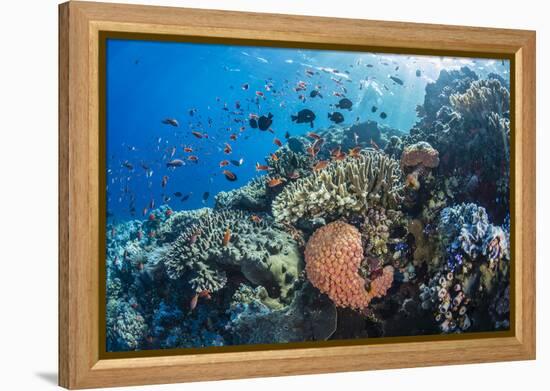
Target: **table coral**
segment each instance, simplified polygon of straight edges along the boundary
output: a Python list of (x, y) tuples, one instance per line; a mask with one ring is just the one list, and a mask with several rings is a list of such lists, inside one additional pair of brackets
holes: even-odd
[(366, 281), (359, 273), (359, 268), (363, 259), (363, 251), (360, 232), (354, 227), (341, 221), (337, 221), (329, 224), (317, 230), (308, 241), (305, 251), (306, 269), (307, 276), (311, 283), (322, 292), (327, 294), (332, 301), (339, 307), (348, 307), (354, 309), (365, 309), (373, 298), (383, 296), (392, 284), (393, 280), (393, 269), (390, 265), (383, 269), (382, 275), (371, 282), (369, 292), (365, 288)]
[(402, 195), (401, 172), (398, 162), (379, 152), (369, 150), (354, 158), (349, 157), (342, 161), (331, 162), (325, 169), (315, 172), (307, 178), (303, 178), (287, 185), (281, 193), (275, 198), (272, 208), (276, 221), (293, 223), (302, 218), (312, 219), (320, 217), (328, 217), (337, 218), (354, 213), (366, 212), (369, 207), (376, 205), (387, 207), (395, 206), (401, 199)]

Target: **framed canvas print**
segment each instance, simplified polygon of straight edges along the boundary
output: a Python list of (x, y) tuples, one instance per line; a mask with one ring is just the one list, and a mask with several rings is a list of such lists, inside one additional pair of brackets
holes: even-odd
[(82, 388), (512, 360), (535, 358), (535, 33), (524, 31), (78, 2), (60, 4), (60, 385), (69, 388)]

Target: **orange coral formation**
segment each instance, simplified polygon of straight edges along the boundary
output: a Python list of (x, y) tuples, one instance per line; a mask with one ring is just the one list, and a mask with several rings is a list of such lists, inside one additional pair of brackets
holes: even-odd
[(432, 147), (429, 143), (425, 142), (419, 142), (412, 145), (407, 146), (403, 151), (401, 158), (401, 163), (402, 167), (415, 167), (417, 166), (427, 168), (436, 168), (439, 164), (439, 152)]
[(378, 277), (371, 282), (370, 289), (368, 293), (369, 301), (374, 298), (377, 298), (385, 296), (387, 292), (390, 288), (393, 282), (394, 275), (394, 271), (393, 267), (388, 265), (384, 267), (382, 271), (382, 275)]
[(306, 245), (305, 254), (307, 276), (311, 283), (322, 292), (327, 294), (336, 305), (342, 307), (349, 307), (353, 309), (365, 309), (373, 298), (384, 296), (393, 281), (393, 268), (389, 267), (384, 268), (382, 275), (371, 282), (371, 286), (368, 293), (365, 288), (365, 279), (361, 277), (358, 271), (363, 258), (363, 251), (360, 232), (354, 227), (346, 223), (337, 221), (320, 228), (313, 234)]

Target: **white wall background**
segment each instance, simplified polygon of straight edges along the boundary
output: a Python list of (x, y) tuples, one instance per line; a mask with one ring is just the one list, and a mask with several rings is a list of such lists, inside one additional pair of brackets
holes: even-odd
[[(1, 1), (0, 10), (0, 208), (0, 373), (0, 388), (6, 390), (36, 390), (56, 388), (57, 366), (57, 0)], [(306, 376), (189, 384), (151, 387), (145, 389), (166, 390), (257, 390), (332, 389), (355, 388), (361, 389), (444, 390), (486, 389), (491, 390), (541, 389), (547, 387), (535, 385), (549, 378), (550, 362), (549, 329), (548, 281), (544, 281), (550, 270), (546, 263), (550, 245), (546, 237), (550, 231), (543, 223), (549, 219), (550, 209), (546, 204), (550, 196), (550, 185), (547, 173), (550, 162), (547, 108), (550, 88), (548, 76), (549, 20), (542, 1), (528, 0), (519, 1), (489, 0), (432, 1), (287, 0), (133, 0), (134, 3), (296, 14), (527, 29), (537, 30), (537, 74), (538, 126), (537, 146), (538, 186), (537, 241), (538, 275), (537, 301), (538, 361)]]

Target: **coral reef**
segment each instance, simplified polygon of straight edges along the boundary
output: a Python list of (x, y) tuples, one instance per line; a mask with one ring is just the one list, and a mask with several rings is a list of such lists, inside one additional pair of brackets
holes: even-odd
[(306, 155), (302, 153), (295, 153), (289, 146), (285, 146), (280, 148), (272, 155), (267, 158), (267, 164), (271, 169), (270, 176), (275, 177), (285, 177), (287, 178), (295, 176), (303, 177), (309, 175), (311, 168), (311, 159)]
[(226, 280), (222, 267), (228, 266), (238, 268), (250, 282), (278, 289), (281, 296), (286, 297), (299, 272), (300, 255), (296, 244), (289, 235), (275, 227), (266, 215), (261, 222), (254, 222), (251, 215), (239, 210), (216, 210), (204, 217), (199, 224), (188, 227), (173, 244), (164, 261), (167, 273), (173, 279), (180, 279), (185, 276), (184, 280), (193, 282), (192, 287), (198, 292), (205, 290), (213, 292), (223, 287)]
[[(162, 178), (162, 206), (146, 196), (142, 221), (135, 218), (135, 199), (131, 199), (129, 222), (109, 217), (106, 237), (107, 351), (122, 351), (297, 342), (396, 336), (478, 332), (510, 329), (510, 258), (510, 82), (498, 74), (464, 68), (441, 71), (435, 81), (427, 82), (423, 103), (417, 107), (417, 119), (411, 129), (395, 129), (383, 123), (398, 124), (396, 113), (384, 106), (385, 98), (398, 93), (399, 83), (380, 87), (380, 93), (358, 102), (346, 90), (346, 78), (325, 70), (296, 86), (308, 100), (321, 104), (329, 100), (306, 89), (310, 81), (329, 73), (337, 86), (334, 95), (346, 93), (356, 113), (341, 109), (344, 119), (327, 128), (317, 129), (309, 122), (299, 130), (285, 128), (280, 115), (274, 116), (275, 126), (262, 129), (271, 149), (254, 171), (253, 163), (263, 158), (249, 157), (236, 140), (248, 139), (250, 132), (232, 130), (220, 162), (202, 158), (196, 166), (215, 164), (216, 169), (232, 168), (229, 173), (212, 175), (213, 183), (204, 189), (171, 186), (177, 179), (175, 166), (169, 168), (170, 180)], [(215, 194), (214, 208), (201, 207), (211, 204), (210, 192), (222, 181), (229, 189), (259, 171), (264, 172), (242, 186)], [(202, 144), (219, 146), (224, 127), (207, 139), (196, 137)], [(181, 205), (200, 209), (178, 211), (169, 206), (172, 195)], [(256, 97), (257, 108), (272, 92), (266, 91)], [(246, 126), (246, 109), (234, 119)], [(204, 191), (202, 200), (188, 195)]]
[(404, 167), (411, 167), (415, 168), (419, 167), (426, 168), (436, 168), (439, 164), (439, 153), (429, 143), (422, 141), (406, 146), (402, 152), (401, 161), (401, 165)]
[(241, 302), (238, 296), (231, 306), (231, 321), (228, 326), (235, 338), (235, 343), (240, 344), (281, 343), (326, 340), (333, 334), (336, 328), (337, 316), (335, 306), (326, 296), (321, 294), (310, 285), (306, 283), (296, 294), (291, 304), (284, 309), (272, 310), (259, 300)]
[(438, 230), (441, 236), (443, 246), (447, 247), (454, 255), (449, 261), (449, 266), (451, 270), (463, 263), (460, 257), (456, 256), (456, 252), (460, 250), (468, 257), (473, 260), (480, 255), (488, 256), (489, 260), (509, 259), (509, 252), (508, 239), (506, 234), (500, 227), (496, 227), (490, 223), (485, 209), (474, 204), (463, 204), (453, 207), (444, 208), (441, 213)]
[(255, 177), (244, 186), (227, 192), (222, 191), (217, 194), (215, 198), (215, 209), (226, 209), (233, 208), (248, 211), (264, 212), (269, 210), (269, 201), (266, 189), (266, 177)]
[(126, 301), (108, 300), (107, 305), (107, 350), (125, 351), (134, 350), (139, 347), (140, 342), (144, 339), (147, 328), (145, 321), (142, 315), (137, 311)]
[(364, 212), (371, 206), (380, 205), (386, 207), (396, 206), (401, 198), (401, 172), (397, 162), (376, 151), (366, 151), (357, 157), (348, 157), (342, 161), (331, 162), (329, 166), (322, 170), (315, 172), (308, 177), (289, 184), (283, 190), (274, 200), (272, 208), (275, 219), (280, 222), (295, 222), (301, 218), (313, 219), (321, 217), (336, 218), (354, 213)]
[(492, 78), (487, 80), (480, 80), (473, 82), (465, 92), (452, 94), (449, 99), (452, 108), (458, 112), (465, 120), (472, 121), (482, 127), (490, 113), (496, 114), (500, 117), (504, 118), (509, 116), (510, 104), (510, 97), (508, 89), (501, 85), (500, 81)]

